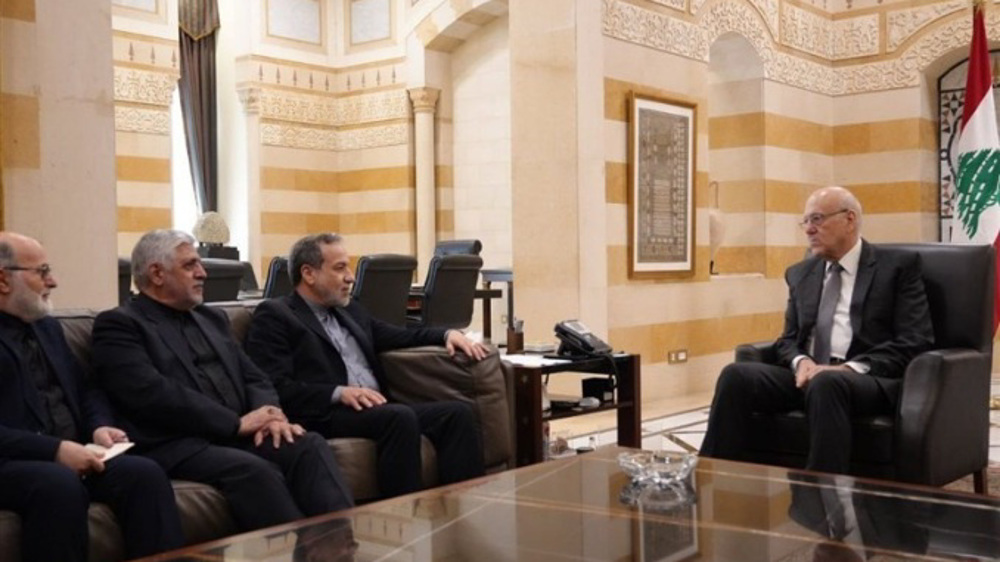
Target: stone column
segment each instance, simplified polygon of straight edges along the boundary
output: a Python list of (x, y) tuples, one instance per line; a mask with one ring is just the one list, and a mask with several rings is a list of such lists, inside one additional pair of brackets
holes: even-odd
[(413, 105), (414, 117), (414, 153), (416, 189), (415, 198), (416, 224), (416, 253), (418, 261), (418, 279), (425, 279), (429, 263), (433, 256), (436, 238), (435, 163), (435, 143), (434, 112), (440, 90), (434, 88), (422, 87), (407, 90)]
[(246, 149), (246, 190), (247, 242), (247, 255), (243, 258), (252, 264), (258, 278), (259, 286), (263, 287), (266, 274), (266, 264), (262, 264), (261, 238), (260, 177), (260, 149), (261, 97), (260, 87), (241, 87), (237, 91), (246, 119), (246, 131), (245, 135)]

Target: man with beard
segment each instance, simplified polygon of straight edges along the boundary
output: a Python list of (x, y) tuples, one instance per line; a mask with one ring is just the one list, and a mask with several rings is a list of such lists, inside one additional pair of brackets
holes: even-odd
[(10, 232), (0, 235), (0, 425), (0, 509), (14, 510), (22, 519), (22, 556), (25, 561), (86, 561), (88, 554), (88, 506), (92, 500), (110, 505), (123, 530), (126, 557), (133, 558), (181, 547), (184, 542), (171, 484), (161, 468), (148, 459), (126, 454), (104, 462), (101, 455), (80, 444), (90, 441), (105, 447), (128, 440), (128, 435), (116, 426), (105, 395), (89, 385), (66, 340), (58, 321), (48, 316), (51, 310), (50, 292), (58, 286), (39, 241)]
[(244, 532), (350, 507), (353, 503), (330, 449), (322, 437), (288, 421), (280, 407), (278, 397), (266, 375), (252, 363), (232, 337), (225, 313), (202, 305), (205, 272), (191, 236), (176, 230), (156, 230), (143, 235), (132, 253), (133, 278), (141, 295), (127, 304), (97, 316), (93, 332), (93, 356), (99, 379), (126, 419), (127, 428), (139, 452), (155, 460), (174, 478), (202, 482), (218, 488), (227, 500), (236, 523)]
[(328, 437), (362, 437), (377, 441), (377, 482), (384, 498), (421, 489), (420, 435), (424, 434), (433, 442), (437, 454), (440, 483), (447, 484), (483, 474), (483, 454), (474, 410), (467, 404), (456, 400), (403, 405), (392, 400), (377, 353), (388, 350), (429, 345), (445, 345), (453, 355), (458, 349), (474, 360), (484, 359), (488, 350), (466, 338), (460, 331), (429, 328), (403, 328), (375, 319), (357, 303), (350, 302), (350, 291), (354, 278), (340, 235), (326, 233), (304, 237), (293, 246), (288, 262), (295, 292), (285, 298), (265, 300), (257, 307), (247, 338), (247, 350), (253, 360), (270, 375), (291, 418)]

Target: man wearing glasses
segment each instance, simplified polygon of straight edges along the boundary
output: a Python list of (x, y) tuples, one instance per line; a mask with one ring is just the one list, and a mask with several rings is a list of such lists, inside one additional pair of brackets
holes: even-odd
[(183, 537), (171, 485), (163, 470), (149, 459), (126, 454), (107, 461), (81, 444), (91, 441), (105, 447), (128, 440), (126, 433), (116, 427), (105, 397), (99, 390), (90, 387), (68, 346), (58, 321), (48, 316), (51, 310), (50, 292), (57, 287), (42, 246), (33, 239), (13, 233), (0, 233), (0, 483), (0, 508), (18, 512), (22, 521), (22, 556), (27, 561), (88, 559), (88, 507), (92, 500), (110, 505), (123, 529), (126, 558), (140, 557), (183, 546)]
[(785, 276), (789, 291), (784, 330), (776, 342), (777, 364), (733, 363), (724, 368), (718, 379), (701, 455), (745, 461), (752, 413), (805, 410), (810, 428), (810, 445), (806, 469), (845, 474), (850, 466), (851, 417), (892, 413), (897, 402), (906, 365), (915, 356), (933, 344), (933, 331), (922, 278), (920, 258), (913, 252), (875, 247), (861, 238), (862, 208), (857, 199), (843, 187), (827, 187), (814, 192), (807, 201), (801, 225), (808, 239), (812, 256), (788, 268)]

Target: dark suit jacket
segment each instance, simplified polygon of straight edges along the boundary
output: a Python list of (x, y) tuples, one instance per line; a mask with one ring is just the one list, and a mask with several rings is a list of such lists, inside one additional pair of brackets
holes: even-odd
[(225, 444), (236, 437), (241, 415), (265, 405), (279, 405), (278, 396), (266, 375), (251, 362), (231, 335), (228, 319), (223, 312), (204, 306), (194, 307), (191, 314), (211, 346), (215, 349), (244, 405), (244, 412), (235, 412), (200, 391), (195, 380), (195, 367), (186, 340), (173, 325), (164, 325), (153, 301), (143, 295), (127, 304), (100, 314), (94, 323), (92, 350), (97, 377), (124, 418), (123, 425), (138, 451), (154, 459), (167, 469), (212, 443)]
[[(0, 337), (0, 463), (11, 459), (53, 461), (60, 442), (59, 438), (43, 434), (44, 399), (39, 395), (30, 376), (25, 370), (26, 364), (18, 345)], [(103, 393), (89, 385), (79, 364), (67, 344), (59, 322), (52, 318), (47, 317), (30, 324), (64, 393), (66, 402), (80, 433), (76, 440), (85, 443), (90, 441), (94, 428), (114, 424), (111, 410)]]
[[(312, 422), (324, 421), (330, 414), (332, 393), (336, 387), (348, 384), (347, 371), (343, 360), (313, 311), (300, 295), (293, 293), (287, 297), (265, 300), (257, 307), (247, 335), (246, 349), (253, 361), (272, 378), (286, 413), (293, 420)], [(390, 398), (391, 391), (386, 384), (377, 354), (388, 350), (426, 345), (443, 345), (446, 330), (429, 328), (402, 328), (374, 318), (359, 304), (352, 302), (347, 307), (334, 309), (339, 323), (351, 333), (359, 344), (384, 394)]]
[[(871, 367), (869, 374), (876, 377), (901, 378), (906, 366), (915, 355), (930, 348), (933, 342), (933, 330), (921, 272), (920, 258), (918, 254), (901, 250), (880, 248), (863, 241), (855, 285), (850, 306), (850, 315), (853, 337), (846, 359), (868, 363)], [(825, 261), (817, 257), (811, 257), (790, 267), (786, 272), (789, 294), (783, 334), (777, 341), (777, 350), (780, 362), (788, 367), (796, 355), (809, 355), (808, 342), (815, 325), (825, 272)]]

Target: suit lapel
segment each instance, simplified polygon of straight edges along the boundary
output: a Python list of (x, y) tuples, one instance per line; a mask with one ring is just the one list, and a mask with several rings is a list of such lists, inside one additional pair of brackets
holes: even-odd
[(72, 373), (66, 373), (65, 356), (57, 350), (54, 343), (43, 333), (36, 329), (33, 323), (30, 328), (34, 333), (42, 351), (60, 386), (63, 390), (64, 397), (67, 405), (70, 409), (76, 423), (83, 429), (85, 420), (82, 419), (75, 392), (76, 382), (71, 380)]
[(336, 351), (332, 341), (312, 309), (298, 293), (293, 293), (289, 301), (289, 308), (293, 311), (300, 321), (319, 336), (322, 341)]
[(822, 290), (825, 273), (825, 261), (821, 259), (816, 259), (810, 269), (802, 283), (802, 293), (801, 300), (802, 312), (804, 321), (803, 330), (805, 334), (810, 335), (815, 324), (818, 312), (818, 308), (821, 297)]
[(229, 353), (226, 342), (220, 337), (228, 337), (228, 334), (219, 335), (202, 315), (198, 310), (192, 310), (191, 314), (196, 324), (210, 345), (215, 351), (217, 356), (222, 363), (232, 383), (238, 394), (238, 397), (242, 403), (245, 394), (241, 372), (237, 364), (238, 358), (235, 354)]
[(19, 376), (17, 382), (21, 386), (22, 394), (25, 398), (30, 410), (35, 417), (40, 427), (45, 427), (45, 418), (42, 408), (42, 398), (38, 393), (27, 369), (27, 365), (19, 350), (15, 348), (12, 342), (8, 342), (5, 338), (0, 338), (0, 344), (6, 347), (8, 352), (13, 360), (17, 363)]
[(187, 343), (182, 339), (182, 335), (175, 325), (163, 323), (159, 314), (149, 308), (154, 304), (146, 302), (142, 299), (135, 299), (140, 311), (148, 320), (156, 326), (156, 332), (167, 346), (178, 358), (187, 371), (193, 385), (197, 388), (196, 369)]
[(373, 368), (375, 364), (374, 360), (375, 354), (372, 340), (350, 315), (341, 307), (335, 307), (334, 313), (341, 325), (348, 330), (357, 342), (369, 363), (369, 366)]
[(866, 298), (876, 272), (877, 261), (876, 252), (872, 246), (863, 240), (856, 278), (850, 306), (850, 319), (853, 332), (857, 335), (862, 325), (862, 312)]

